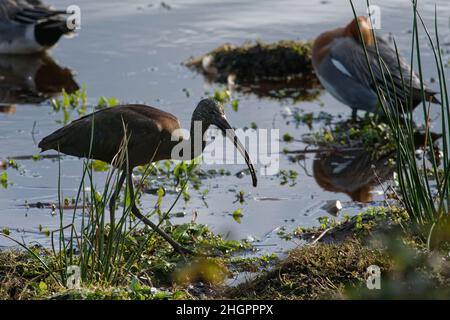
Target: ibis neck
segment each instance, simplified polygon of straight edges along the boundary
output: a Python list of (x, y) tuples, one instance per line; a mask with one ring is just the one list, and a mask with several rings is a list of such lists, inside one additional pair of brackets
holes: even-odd
[(204, 139), (204, 135), (208, 128), (209, 128), (209, 124), (204, 124), (206, 123), (200, 120), (196, 120), (193, 118), (191, 122), (190, 135), (191, 157), (191, 159), (195, 158), (202, 154), (203, 151), (206, 146), (206, 142)]

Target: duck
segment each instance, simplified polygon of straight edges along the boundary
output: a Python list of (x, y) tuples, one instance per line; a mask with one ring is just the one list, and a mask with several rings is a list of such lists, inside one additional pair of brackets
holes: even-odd
[(68, 12), (60, 10), (55, 10), (48, 6), (43, 4), (40, 0), (0, 0), (0, 54), (29, 54), (43, 52), (55, 46), (62, 36), (74, 32), (67, 25)]
[[(416, 72), (411, 72), (411, 66), (401, 57), (397, 58), (397, 53), (387, 40), (373, 34), (369, 17), (363, 16), (358, 16), (345, 26), (324, 32), (318, 36), (314, 42), (312, 52), (312, 62), (314, 70), (321, 84), (333, 97), (353, 109), (353, 115), (356, 115), (357, 110), (364, 110), (371, 113), (383, 113), (376, 90), (378, 84), (386, 97), (391, 96), (395, 92), (390, 88), (384, 88), (383, 75), (391, 85), (389, 74), (391, 74), (395, 88), (396, 100), (402, 102), (405, 109), (409, 111), (414, 110), (422, 100), (421, 86), (420, 79)], [(425, 97), (427, 102), (440, 103), (435, 96), (436, 92), (430, 89), (428, 85), (424, 84)], [(369, 61), (377, 83), (375, 84), (369, 70), (362, 40), (366, 47)], [(375, 44), (377, 44), (380, 56), (387, 69), (380, 69)], [(412, 94), (412, 104), (405, 105), (404, 101), (408, 101)], [(405, 86), (403, 86), (402, 75), (404, 80)]]

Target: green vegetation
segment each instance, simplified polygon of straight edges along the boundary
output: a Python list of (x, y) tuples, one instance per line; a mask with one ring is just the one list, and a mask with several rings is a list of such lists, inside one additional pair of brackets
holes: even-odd
[(303, 136), (303, 141), (309, 144), (317, 145), (323, 147), (339, 149), (344, 147), (361, 148), (372, 154), (376, 158), (386, 154), (392, 153), (395, 149), (395, 142), (393, 138), (392, 132), (387, 125), (379, 121), (367, 113), (364, 118), (360, 118), (355, 121), (350, 119), (338, 122), (333, 127), (326, 125), (318, 132), (307, 134)]
[(213, 94), (209, 97), (213, 98), (223, 104), (225, 107), (229, 102), (233, 111), (237, 112), (239, 107), (239, 104), (237, 99), (233, 98), (232, 94), (229, 90), (225, 89), (215, 89)]
[(9, 183), (8, 180), (8, 176), (7, 172), (3, 172), (0, 176), (0, 185), (4, 188), (6, 189), (7, 188)]
[[(319, 218), (320, 226), (312, 228), (297, 227), (292, 234), (280, 233), (283, 239), (290, 240), (295, 237), (305, 240), (308, 244), (290, 251), (288, 257), (274, 265), (271, 269), (258, 275), (255, 279), (224, 291), (223, 296), (232, 299), (368, 299), (379, 298), (383, 299), (420, 298), (447, 298), (450, 291), (450, 260), (447, 253), (449, 248), (432, 252), (426, 250), (427, 245), (411, 231), (415, 227), (404, 208), (397, 207), (372, 207), (352, 217), (346, 216), (340, 221), (323, 217)], [(367, 268), (373, 265), (379, 266), (381, 273), (381, 290), (367, 290), (366, 281), (368, 276)]]
[(281, 299), (286, 300), (329, 298), (338, 298), (346, 285), (356, 285), (365, 281), (367, 267), (375, 264), (385, 269), (389, 268), (389, 262), (380, 251), (376, 251), (363, 247), (358, 241), (349, 241), (342, 244), (321, 244), (314, 246), (306, 246), (290, 252), (288, 258), (279, 263), (274, 269), (249, 282), (228, 290), (225, 294), (226, 298), (239, 299)]
[[(88, 98), (87, 89), (85, 85), (83, 85), (82, 88), (72, 93), (68, 93), (63, 89), (61, 97), (57, 98), (51, 100), (51, 104), (55, 112), (63, 112), (63, 120), (60, 122), (65, 125), (70, 121), (72, 111), (76, 111), (78, 116), (85, 115), (88, 111)], [(119, 101), (114, 97), (108, 99), (104, 97), (100, 97), (98, 101), (94, 107), (94, 109), (100, 109), (108, 107), (112, 107), (118, 105)]]
[[(442, 256), (432, 254), (412, 245), (405, 240), (395, 239), (379, 238), (368, 244), (364, 244), (359, 240), (348, 237), (345, 242), (333, 243), (319, 243), (312, 246), (308, 245), (291, 251), (286, 259), (278, 263), (271, 271), (264, 273), (255, 279), (225, 291), (224, 297), (234, 299), (281, 299), (285, 300), (314, 299), (430, 299), (447, 299), (450, 292), (450, 275), (448, 271), (450, 262)], [(381, 290), (369, 290), (366, 285), (368, 266), (377, 265), (381, 271)]]
[(278, 175), (280, 179), (280, 185), (288, 185), (291, 187), (295, 186), (297, 182), (298, 173), (294, 170), (284, 170), (284, 169), (279, 171)]
[[(286, 226), (278, 228), (277, 235), (286, 241), (301, 240), (304, 245), (290, 251), (287, 258), (280, 260), (275, 254), (245, 257), (257, 247), (248, 241), (229, 240), (215, 234), (206, 226), (193, 221), (175, 225), (170, 218), (176, 216), (184, 217), (186, 212), (171, 212), (179, 199), (190, 202), (192, 188), (206, 202), (210, 189), (201, 189), (202, 180), (232, 174), (224, 170), (201, 170), (195, 161), (187, 162), (164, 161), (135, 169), (138, 198), (132, 199), (127, 184), (113, 209), (119, 213), (114, 220), (108, 205), (115, 192), (120, 172), (101, 161), (84, 161), (82, 180), (75, 198), (65, 198), (58, 180), (58, 206), (51, 204), (52, 211), (60, 217), (60, 227), (55, 231), (39, 225), (39, 232), (51, 239), (51, 248), (27, 247), (11, 237), (11, 229), (2, 228), (0, 235), (14, 242), (24, 250), (0, 250), (0, 299), (203, 299), (216, 298), (239, 299), (275, 299), (448, 298), (450, 291), (450, 223), (449, 214), (450, 192), (449, 143), (450, 108), (438, 37), (432, 40), (413, 2), (414, 10), (413, 46), (416, 52), (411, 57), (411, 63), (416, 62), (422, 80), (418, 26), (422, 23), (435, 57), (442, 102), (442, 160), (438, 155), (436, 141), (441, 136), (430, 132), (430, 110), (427, 102), (422, 105), (425, 122), (421, 133), (407, 111), (411, 98), (392, 99), (394, 87), (390, 75), (376, 88), (385, 118), (368, 116), (333, 123), (330, 115), (324, 112), (316, 114), (296, 109), (289, 116), (295, 125), (307, 125), (311, 130), (317, 121), (324, 124), (319, 132), (305, 135), (302, 141), (330, 150), (350, 148), (366, 151), (375, 159), (389, 155), (388, 165), (396, 168), (395, 184), (386, 195), (385, 207), (371, 207), (353, 216), (319, 217), (317, 226), (312, 228), (298, 227), (289, 233)], [(243, 88), (249, 88), (248, 83), (293, 83), (297, 80), (310, 79), (310, 43), (291, 42), (247, 44), (240, 48), (226, 45), (210, 53), (215, 80), (224, 83), (235, 82)], [(171, 246), (148, 228), (141, 225), (130, 210), (134, 200), (138, 206), (142, 192), (155, 194), (155, 204), (146, 216), (158, 221), (158, 225), (176, 241), (201, 255), (187, 257), (174, 252)], [(86, 88), (69, 95), (65, 92), (52, 102), (55, 112), (62, 111), (64, 115), (63, 123), (68, 123), (72, 111), (85, 115), (88, 104)], [(382, 273), (381, 290), (367, 290), (367, 267), (377, 265)], [(245, 211), (240, 207), (246, 202), (246, 191), (232, 189), (237, 208), (228, 215), (240, 224)], [(231, 288), (223, 285), (225, 280), (242, 272), (255, 273), (255, 279)], [(230, 103), (234, 112), (239, 109), (238, 99), (233, 98), (229, 90), (214, 90), (213, 97), (225, 104)], [(295, 170), (280, 170), (277, 177), (281, 185), (296, 186), (298, 174)], [(94, 108), (112, 107), (118, 104), (117, 99), (101, 97)], [(94, 180), (95, 172), (106, 172), (106, 182), (103, 190), (97, 189)], [(190, 65), (211, 77), (211, 70), (202, 70), (205, 56), (191, 61)], [(274, 90), (272, 86), (269, 94), (275, 97), (290, 96), (289, 89)], [(271, 59), (289, 63), (289, 67), (279, 64), (266, 69), (260, 66)], [(10, 185), (7, 172), (0, 174), (0, 184), (4, 189)], [(176, 198), (167, 211), (163, 205), (169, 193)], [(287, 132), (281, 139), (288, 143), (297, 140)], [(10, 159), (5, 166), (18, 170), (19, 164)], [(80, 284), (73, 280), (77, 269), (80, 273)], [(126, 152), (120, 152), (122, 165), (126, 163)], [(424, 156), (417, 156), (417, 148), (424, 148)], [(62, 224), (67, 216), (73, 221), (67, 225)], [(81, 226), (75, 226), (75, 219), (82, 218)], [(41, 160), (40, 154), (30, 159)], [(37, 203), (40, 208), (49, 204)], [(256, 122), (249, 125), (256, 130)], [(265, 74), (269, 70), (275, 73)]]
[[(255, 82), (267, 79), (281, 79), (286, 80), (290, 78), (300, 77), (305, 74), (312, 75), (312, 65), (311, 61), (312, 41), (281, 41), (274, 43), (264, 43), (259, 41), (254, 43), (250, 42), (245, 43), (241, 46), (237, 46), (230, 44), (225, 44), (200, 57), (188, 60), (185, 64), (189, 67), (203, 73), (209, 73), (214, 67), (218, 82), (227, 83), (229, 75), (235, 75), (238, 82)], [(212, 61), (209, 67), (209, 70), (205, 70), (203, 61), (207, 57), (211, 57)]]
[[(87, 275), (93, 273), (98, 279), (83, 278), (79, 288), (70, 289), (58, 274), (61, 267), (61, 255), (55, 255), (52, 251), (37, 247), (30, 248), (26, 251), (20, 251), (12, 250), (0, 251), (0, 299), (39, 299), (44, 298), (65, 299), (177, 299), (193, 297), (187, 290), (189, 283), (203, 282), (212, 285), (219, 285), (225, 277), (230, 275), (232, 271), (227, 270), (231, 265), (233, 253), (242, 250), (250, 250), (250, 244), (238, 241), (226, 240), (219, 236), (214, 235), (206, 226), (193, 223), (181, 224), (183, 225), (165, 227), (165, 231), (172, 235), (174, 239), (200, 252), (209, 252), (221, 255), (214, 258), (192, 258), (186, 260), (178, 254), (174, 254), (172, 248), (164, 241), (154, 235), (152, 231), (146, 228), (134, 231), (128, 235), (121, 248), (126, 257), (134, 256), (136, 250), (140, 250), (140, 254), (133, 262), (132, 266), (127, 271), (125, 265), (117, 264), (109, 266), (121, 274), (113, 282), (109, 282), (100, 274), (106, 269), (88, 270)], [(73, 256), (73, 265), (80, 263), (81, 255)], [(241, 270), (233, 266), (234, 272)], [(93, 260), (90, 268), (95, 268)], [(2, 230), (3, 234), (7, 235), (6, 230)]]
[[(390, 72), (378, 82), (374, 77), (373, 66), (368, 64), (370, 71), (380, 103), (380, 108), (383, 112), (393, 136), (393, 140), (395, 144), (398, 181), (402, 204), (406, 209), (415, 225), (417, 234), (421, 236), (423, 240), (427, 242), (430, 249), (438, 247), (448, 240), (450, 222), (449, 218), (450, 188), (450, 167), (449, 163), (450, 147), (449, 133), (450, 115), (450, 107), (443, 61), (441, 55), (437, 13), (435, 17), (435, 39), (432, 38), (417, 9), (417, 1), (413, 1), (413, 21), (411, 65), (417, 64), (417, 72), (419, 76), (421, 85), (420, 95), (423, 100), (421, 108), (423, 112), (425, 132), (424, 146), (431, 151), (430, 160), (417, 161), (415, 152), (416, 148), (415, 135), (415, 125), (411, 112), (413, 100), (413, 91), (405, 89), (411, 84), (406, 83), (406, 77), (412, 75), (401, 75), (402, 88), (404, 92), (410, 92), (404, 98), (396, 97), (394, 80)], [(442, 163), (443, 177), (436, 174), (433, 180), (435, 187), (431, 188), (429, 175), (425, 174), (430, 166), (433, 172), (437, 172), (440, 165), (440, 160), (434, 152), (435, 148), (430, 126), (430, 104), (426, 98), (421, 57), (421, 51), (419, 31), (420, 25), (427, 38), (428, 44), (435, 59), (435, 65), (442, 101), (440, 106), (442, 131), (442, 145), (443, 159)], [(376, 66), (384, 70), (380, 56)], [(397, 61), (401, 61), (397, 51)], [(375, 42), (375, 48), (378, 54), (378, 47)]]

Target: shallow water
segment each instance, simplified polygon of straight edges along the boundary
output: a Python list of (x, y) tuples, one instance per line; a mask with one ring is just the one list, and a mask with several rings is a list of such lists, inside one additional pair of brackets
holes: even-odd
[[(71, 39), (64, 39), (49, 53), (60, 67), (47, 72), (55, 79), (68, 67), (76, 73), (73, 79), (63, 74), (64, 87), (86, 84), (92, 104), (101, 96), (115, 97), (122, 102), (142, 102), (173, 113), (178, 117), (184, 127), (188, 127), (192, 111), (199, 100), (220, 86), (206, 83), (203, 79), (180, 64), (190, 57), (200, 55), (226, 42), (240, 44), (247, 40), (311, 39), (324, 30), (345, 24), (353, 17), (350, 5), (343, 0), (314, 1), (285, 0), (273, 1), (265, 0), (243, 1), (169, 0), (170, 10), (161, 6), (160, 1), (87, 1), (59, 0), (58, 7), (78, 4), (82, 11), (82, 24), (77, 36)], [(299, 173), (295, 186), (281, 186), (279, 177), (259, 177), (258, 189), (252, 188), (250, 177), (238, 178), (233, 174), (243, 169), (242, 165), (219, 166), (228, 169), (233, 175), (205, 180), (201, 189), (209, 188), (206, 207), (199, 194), (191, 191), (192, 199), (187, 203), (180, 201), (174, 211), (186, 211), (186, 218), (173, 218), (174, 223), (189, 221), (194, 210), (198, 213), (197, 221), (211, 226), (213, 230), (237, 239), (247, 238), (262, 239), (262, 248), (271, 251), (292, 246), (296, 243), (285, 243), (276, 236), (278, 228), (317, 225), (317, 217), (328, 214), (322, 208), (327, 200), (341, 200), (344, 205), (343, 213), (353, 214), (362, 210), (362, 205), (352, 202), (351, 191), (359, 182), (360, 172), (345, 173), (329, 182), (335, 186), (326, 191), (321, 188), (312, 174), (315, 154), (306, 154), (305, 169), (298, 164), (290, 162), (284, 154), (280, 156), (280, 169), (295, 170)], [(10, 88), (0, 81), (1, 105), (18, 104), (8, 113), (0, 113), (0, 159), (15, 156), (38, 154), (37, 141), (61, 126), (62, 114), (54, 112), (50, 104), (44, 101), (59, 90), (58, 84), (36, 87), (32, 81), (40, 61), (11, 62), (9, 58), (0, 58), (0, 73), (14, 73), (14, 87)], [(52, 215), (50, 209), (26, 208), (25, 203), (56, 202), (58, 162), (53, 159), (38, 160), (18, 160), (21, 170), (7, 169), (11, 185), (6, 189), (0, 187), (0, 228), (10, 228), (12, 237), (28, 242), (49, 243), (49, 238), (39, 231), (39, 226), (53, 230), (59, 226), (59, 218)], [(226, 110), (230, 124), (238, 128), (248, 126), (254, 121), (260, 128), (280, 128), (280, 137), (286, 132), (297, 138), (310, 131), (307, 126), (287, 125), (280, 112), (286, 107), (293, 107), (291, 103), (236, 94), (239, 99), (239, 111)], [(402, 53), (409, 53), (411, 11), (409, 0), (391, 1), (372, 1), (382, 8), (382, 34), (393, 33)], [(62, 177), (61, 182), (64, 196), (71, 197), (76, 195), (82, 168), (82, 160), (65, 156), (61, 162)], [(450, 42), (449, 22), (450, 4), (447, 0), (420, 1), (423, 16), (433, 29), (434, 3), (438, 4), (442, 42)], [(351, 116), (349, 109), (324, 91), (316, 101), (298, 103), (294, 106), (309, 112), (325, 111), (335, 115)], [(426, 79), (435, 76), (432, 56), (426, 51), (423, 60)], [(382, 200), (379, 185), (363, 191), (375, 201)], [(242, 189), (249, 195), (244, 204), (235, 203), (235, 193)], [(143, 208), (153, 208), (155, 196), (144, 195), (141, 202)], [(237, 208), (242, 208), (243, 216), (239, 225), (230, 214)], [(302, 149), (306, 145), (295, 143), (281, 143), (279, 148)], [(166, 196), (162, 208), (170, 206), (174, 196)], [(13, 245), (10, 241), (0, 237), (0, 246)], [(96, 174), (98, 186), (103, 184), (104, 174)], [(356, 1), (361, 13), (366, 1)], [(324, 159), (322, 165), (343, 160)], [(435, 120), (433, 129), (439, 133), (439, 122)], [(328, 180), (325, 167), (322, 171), (322, 180)], [(419, 107), (415, 114), (420, 122), (421, 111)], [(439, 112), (433, 113), (433, 119), (439, 119)], [(188, 98), (183, 88), (191, 93)], [(75, 111), (71, 119), (78, 117)]]

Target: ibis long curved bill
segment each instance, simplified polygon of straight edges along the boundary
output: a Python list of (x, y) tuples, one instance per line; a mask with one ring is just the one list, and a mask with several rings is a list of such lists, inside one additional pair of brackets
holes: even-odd
[(223, 115), (215, 124), (226, 136), (228, 138), (232, 141), (235, 147), (241, 154), (244, 158), (249, 169), (252, 179), (253, 186), (256, 187), (257, 183), (256, 170), (255, 172), (254, 166), (250, 157), (247, 151), (238, 138), (234, 130)]

